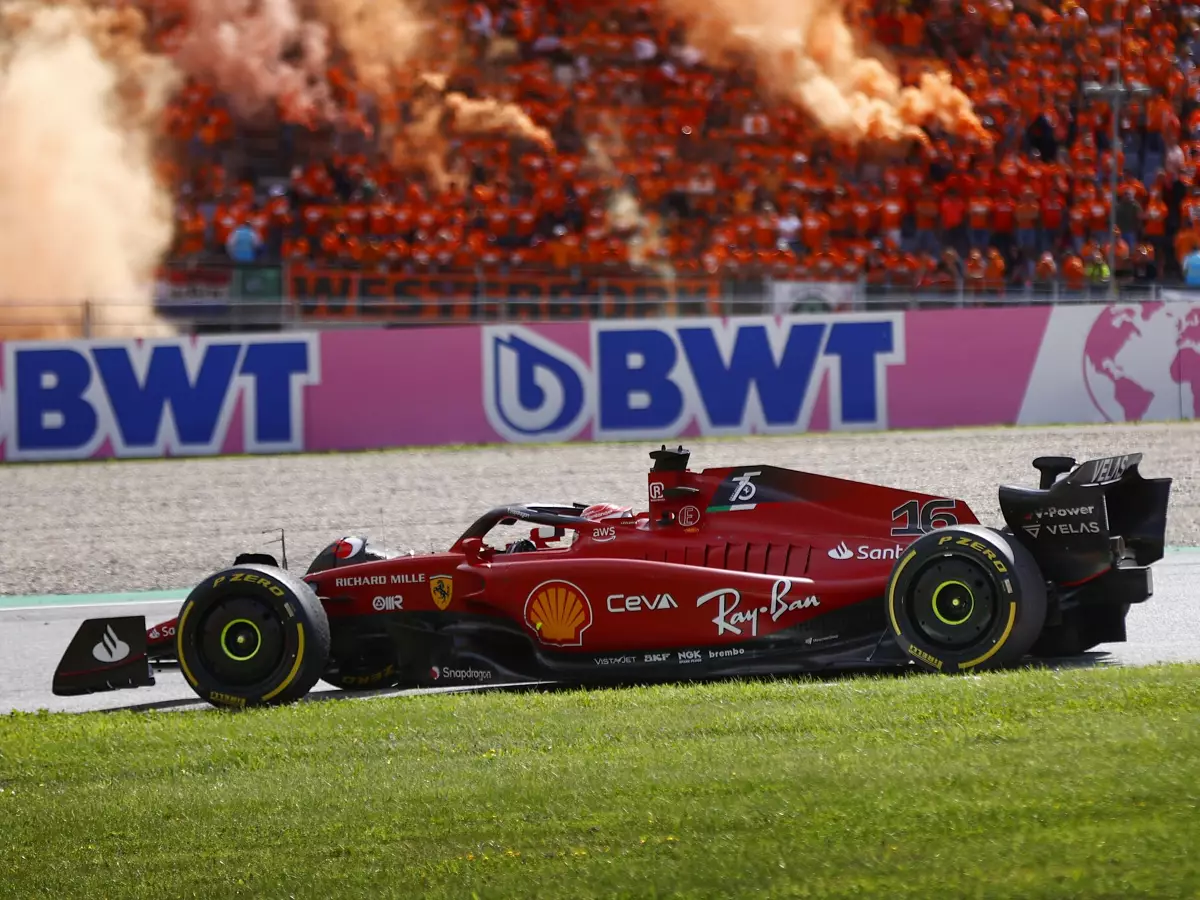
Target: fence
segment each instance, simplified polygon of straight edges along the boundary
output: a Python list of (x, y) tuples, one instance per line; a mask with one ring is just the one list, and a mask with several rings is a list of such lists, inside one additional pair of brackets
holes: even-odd
[(1071, 303), (752, 316), (451, 325), (433, 328), (325, 328), (270, 333), (164, 337), (148, 340), (0, 342), (0, 461), (375, 449), (397, 446), (591, 440), (675, 441), (697, 436), (839, 430), (1200, 419), (1200, 302), (1124, 305)]
[(978, 292), (962, 282), (939, 291), (868, 282), (779, 280), (759, 278), (655, 278), (615, 275), (414, 273), (401, 271), (335, 270), (301, 266), (199, 266), (168, 268), (159, 273), (152, 302), (90, 300), (58, 304), (0, 304), (0, 339), (127, 336), (141, 334), (239, 332), (446, 324), (745, 316), (817, 312), (874, 311), (1112, 302), (1150, 302), (1193, 298), (1193, 290), (1177, 284), (1095, 286), (1075, 290), (1062, 283), (1009, 286), (1001, 292)]

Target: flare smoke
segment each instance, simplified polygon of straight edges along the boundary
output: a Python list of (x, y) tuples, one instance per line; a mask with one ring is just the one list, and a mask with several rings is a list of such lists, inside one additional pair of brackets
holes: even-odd
[(663, 236), (657, 221), (645, 213), (636, 197), (623, 183), (621, 172), (613, 159), (623, 157), (627, 151), (620, 129), (610, 115), (602, 114), (599, 120), (599, 131), (590, 135), (587, 141), (587, 156), (589, 164), (608, 184), (610, 191), (605, 218), (609, 234), (625, 240), (630, 265), (635, 269), (649, 271), (668, 281), (673, 281), (676, 274), (669, 261), (662, 258)]
[(167, 60), (144, 52), (144, 22), (137, 10), (21, 0), (0, 3), (0, 116), (5, 133), (0, 145), (0, 339), (78, 337), (88, 299), (93, 333), (105, 335), (147, 334), (167, 329), (156, 325), (152, 305), (154, 269), (172, 240), (171, 198), (156, 180), (151, 152), (153, 129), (178, 78)]
[(399, 166), (424, 168), (435, 190), (444, 191), (452, 180), (444, 162), (451, 136), (493, 133), (500, 133), (529, 140), (551, 152), (555, 147), (549, 131), (537, 125), (518, 105), (482, 98), (471, 98), (459, 92), (447, 91), (447, 79), (440, 74), (426, 73), (419, 76), (413, 100), (413, 118), (411, 123), (393, 138), (392, 158)]
[(989, 140), (966, 95), (951, 85), (948, 73), (923, 74), (917, 86), (901, 86), (900, 80), (881, 60), (861, 55), (844, 13), (849, 0), (660, 0), (664, 11), (686, 22), (689, 43), (704, 53), (712, 65), (731, 65), (743, 60), (752, 63), (767, 94), (800, 106), (828, 134), (849, 144), (899, 142), (908, 140), (929, 141), (922, 127), (935, 121), (951, 132)]

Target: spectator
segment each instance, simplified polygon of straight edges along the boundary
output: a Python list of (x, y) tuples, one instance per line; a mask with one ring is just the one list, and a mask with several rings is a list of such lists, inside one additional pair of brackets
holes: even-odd
[(1098, 249), (1092, 252), (1084, 273), (1088, 283), (1094, 287), (1107, 286), (1111, 281), (1111, 270), (1102, 252)]
[(1125, 187), (1121, 192), (1121, 196), (1117, 206), (1116, 215), (1116, 225), (1122, 235), (1126, 236), (1131, 243), (1136, 244), (1140, 237), (1143, 211), (1141, 206), (1132, 187)]
[(247, 221), (242, 221), (230, 233), (226, 243), (226, 251), (230, 259), (239, 264), (247, 264), (255, 262), (263, 242), (257, 231)]
[(1149, 245), (1144, 243), (1139, 245), (1134, 255), (1133, 273), (1133, 282), (1140, 286), (1150, 285), (1158, 279), (1158, 271), (1153, 248)]
[(1052, 254), (1048, 251), (1043, 253), (1038, 261), (1034, 271), (1034, 287), (1040, 292), (1050, 292), (1058, 278), (1058, 267)]
[(1195, 287), (1200, 286), (1200, 247), (1194, 247), (1184, 259), (1182, 268), (1186, 284), (1190, 287)]
[[(167, 113), (164, 129), (187, 159), (178, 177), (191, 187), (180, 206), (175, 254), (191, 260), (222, 253), (239, 264), (285, 258), (348, 266), (475, 270), (538, 265), (607, 272), (627, 272), (631, 229), (616, 233), (609, 225), (618, 188), (639, 201), (638, 215), (661, 215), (662, 252), (677, 271), (732, 278), (755, 270), (826, 279), (861, 273), (881, 285), (954, 281), (990, 286), (1006, 271), (1014, 283), (1077, 285), (1181, 276), (1200, 242), (1200, 198), (1193, 195), (1200, 155), (1200, 81), (1193, 50), (1200, 7), (1144, 0), (1128, 11), (1099, 0), (1053, 0), (1047, 5), (942, 1), (858, 6), (870, 38), (888, 48), (907, 84), (940, 55), (998, 140), (995, 152), (932, 127), (930, 146), (897, 158), (824, 140), (794, 107), (761, 96), (744, 70), (715, 71), (683, 39), (679, 23), (607, 0), (589, 5), (478, 3), (455, 12), (469, 38), (454, 77), (474, 94), (508, 94), (554, 133), (558, 151), (552, 158), (487, 135), (452, 140), (446, 167), (458, 187), (439, 193), (420, 174), (401, 170), (339, 127), (333, 141), (299, 127), (295, 149), (251, 164), (288, 185), (282, 204), (230, 176), (222, 166), (236, 131), (221, 99), (209, 86), (189, 82)], [(1119, 72), (1152, 88), (1152, 97), (1123, 109), (1119, 145), (1111, 147), (1109, 107), (1080, 97), (1080, 84)], [(621, 122), (610, 173), (597, 173), (581, 144), (605, 120)], [(1112, 166), (1123, 177), (1116, 202), (1116, 272), (1107, 272)], [(342, 74), (335, 81), (340, 105), (357, 108), (355, 85)], [(161, 42), (179, 38), (178, 27), (166, 24), (155, 33)]]

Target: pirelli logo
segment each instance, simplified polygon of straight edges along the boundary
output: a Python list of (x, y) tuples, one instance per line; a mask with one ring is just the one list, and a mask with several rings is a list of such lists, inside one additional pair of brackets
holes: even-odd
[(939, 659), (924, 651), (914, 645), (910, 644), (908, 648), (909, 654), (915, 658), (919, 659), (933, 666), (940, 671), (943, 667), (943, 662)]

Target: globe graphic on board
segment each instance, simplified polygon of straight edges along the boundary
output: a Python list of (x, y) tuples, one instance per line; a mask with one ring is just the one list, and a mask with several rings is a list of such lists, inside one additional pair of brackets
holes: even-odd
[(1085, 342), (1083, 366), (1085, 382), (1092, 401), (1108, 421), (1166, 420), (1200, 416), (1200, 305), (1156, 302), (1107, 307), (1095, 320)]

